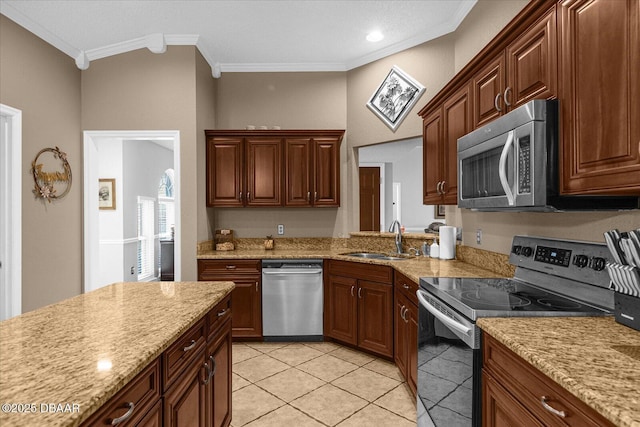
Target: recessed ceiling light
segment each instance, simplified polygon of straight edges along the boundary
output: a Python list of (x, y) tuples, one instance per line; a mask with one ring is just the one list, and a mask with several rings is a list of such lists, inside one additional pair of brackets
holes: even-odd
[(379, 31), (373, 31), (366, 36), (366, 39), (371, 42), (376, 42), (381, 41), (384, 37), (384, 35)]

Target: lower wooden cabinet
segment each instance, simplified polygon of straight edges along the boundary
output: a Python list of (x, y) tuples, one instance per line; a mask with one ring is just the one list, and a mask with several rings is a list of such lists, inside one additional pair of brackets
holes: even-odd
[(394, 283), (394, 360), (399, 369), (406, 380), (411, 391), (415, 396), (417, 388), (417, 363), (418, 341), (418, 321), (419, 317), (418, 304), (416, 293), (418, 285), (401, 274), (396, 271)]
[(261, 260), (224, 260), (198, 259), (198, 281), (233, 281), (237, 287), (232, 291), (233, 307), (232, 329), (234, 339), (258, 340), (262, 339), (262, 305), (261, 282)]
[[(328, 263), (329, 267), (325, 275), (325, 317), (324, 324), (325, 336), (357, 347), (387, 358), (393, 358), (393, 298), (392, 271), (390, 267), (355, 263), (333, 260)], [(366, 280), (374, 278), (385, 282)]]
[(227, 296), (208, 313), (178, 339), (157, 359), (141, 372), (85, 422), (81, 426), (101, 426), (114, 425), (144, 427), (158, 427), (162, 426), (181, 427), (228, 427), (231, 421), (231, 357), (232, 345), (231, 322), (231, 296)]
[(483, 362), (482, 377), (483, 389), (482, 426), (492, 427), (520, 425), (533, 426), (579, 426), (604, 427), (613, 425), (598, 413), (492, 337), (485, 333), (483, 337)]

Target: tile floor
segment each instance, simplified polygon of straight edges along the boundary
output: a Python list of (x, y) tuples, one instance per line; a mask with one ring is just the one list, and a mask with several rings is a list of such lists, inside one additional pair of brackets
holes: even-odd
[(233, 343), (233, 368), (232, 427), (264, 427), (317, 427), (328, 426), (353, 427), (400, 427), (416, 425), (416, 412), (415, 401), (396, 366), (391, 362), (332, 343), (257, 343)]

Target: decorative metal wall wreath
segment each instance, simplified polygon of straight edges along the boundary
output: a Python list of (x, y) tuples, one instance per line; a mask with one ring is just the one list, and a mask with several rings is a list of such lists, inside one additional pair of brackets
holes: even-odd
[[(67, 160), (67, 155), (56, 146), (55, 148), (44, 148), (38, 153), (32, 163), (32, 170), (35, 186), (33, 192), (37, 198), (41, 198), (49, 202), (53, 200), (63, 198), (70, 190), (72, 183), (72, 174), (70, 166)], [(41, 156), (47, 153), (52, 153), (54, 159), (60, 160), (63, 170), (50, 172), (43, 170), (44, 164), (38, 162)], [(54, 185), (57, 183), (67, 184), (65, 190), (58, 194)]]

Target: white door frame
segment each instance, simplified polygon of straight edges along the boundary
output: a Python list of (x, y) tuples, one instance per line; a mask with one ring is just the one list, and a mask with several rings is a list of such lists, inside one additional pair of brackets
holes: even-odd
[(83, 292), (88, 292), (97, 288), (99, 267), (99, 231), (98, 188), (98, 155), (94, 140), (106, 138), (127, 140), (138, 139), (150, 140), (155, 139), (173, 139), (174, 149), (173, 167), (175, 174), (174, 187), (175, 195), (174, 200), (176, 208), (175, 213), (174, 272), (176, 282), (181, 279), (181, 196), (180, 185), (181, 181), (180, 166), (180, 132), (173, 130), (160, 131), (156, 130), (148, 131), (84, 131), (84, 162), (83, 199), (84, 269)]
[(7, 133), (0, 137), (5, 142), (0, 145), (0, 172), (2, 176), (0, 180), (0, 221), (1, 233), (4, 238), (0, 240), (0, 258), (2, 262), (0, 272), (4, 286), (0, 287), (0, 299), (2, 303), (0, 310), (0, 320), (4, 320), (22, 313), (22, 215), (22, 202), (21, 198), (22, 184), (22, 111), (0, 103), (0, 115), (7, 120)]

